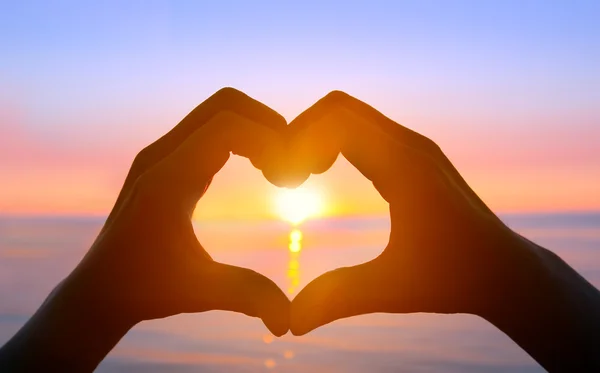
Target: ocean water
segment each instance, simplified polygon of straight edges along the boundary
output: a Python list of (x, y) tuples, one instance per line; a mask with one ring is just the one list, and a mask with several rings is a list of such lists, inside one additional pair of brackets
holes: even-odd
[[(189, 314), (141, 323), (129, 332), (98, 368), (99, 372), (385, 372), (539, 372), (543, 370), (505, 335), (480, 318), (468, 315), (443, 315), (423, 314), (401, 315), (373, 314), (338, 321), (300, 337), (288, 336), (273, 338), (259, 320), (228, 312), (208, 312), (200, 314)], [(196, 232), (202, 243), (216, 260), (254, 269), (271, 278), (292, 297), (308, 282), (325, 271), (366, 261), (377, 255), (385, 246), (389, 232), (389, 219), (379, 218), (318, 220), (301, 225), (302, 240), (291, 245), (297, 253), (290, 251), (291, 227), (281, 222), (221, 222), (197, 223)], [(52, 288), (77, 264), (101, 228), (103, 220), (99, 218), (6, 217), (0, 217), (0, 344), (8, 340), (38, 307)], [(556, 252), (596, 286), (600, 286), (600, 213), (583, 214), (525, 215), (502, 216), (511, 227), (532, 240)]]

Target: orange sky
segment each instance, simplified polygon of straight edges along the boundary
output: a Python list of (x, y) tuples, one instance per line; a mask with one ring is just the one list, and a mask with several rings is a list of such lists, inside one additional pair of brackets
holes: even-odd
[[(86, 214), (103, 215), (107, 213), (115, 199), (126, 172), (127, 162), (125, 155), (123, 160), (113, 160), (115, 166), (89, 163), (84, 166), (78, 162), (54, 165), (43, 162), (26, 166), (2, 169), (3, 181), (0, 187), (0, 212), (12, 214)], [(477, 166), (456, 162), (459, 169), (476, 192), (497, 212), (567, 211), (600, 209), (600, 173), (596, 167), (558, 167), (481, 169)], [(275, 199), (277, 188), (266, 181), (259, 172), (244, 158), (233, 156), (225, 167), (215, 178), (208, 192), (200, 202), (195, 216), (200, 219), (225, 219), (276, 218)], [(367, 180), (342, 157), (326, 174), (311, 176), (305, 185), (320, 192), (323, 198), (325, 215), (368, 215), (383, 214), (387, 213), (387, 205)]]
[[(441, 112), (437, 117), (431, 114), (408, 117), (403, 123), (429, 136), (438, 142), (472, 187), (493, 210), (500, 212), (572, 211), (600, 209), (600, 149), (593, 144), (600, 130), (591, 125), (572, 129), (567, 125), (550, 127), (542, 133), (527, 126), (528, 121), (541, 121), (543, 117), (520, 119), (524, 125), (508, 130), (499, 124), (504, 118), (492, 119), (466, 114), (444, 119)], [(4, 121), (0, 131), (0, 212), (4, 214), (84, 214), (105, 215), (110, 210), (133, 157), (138, 150), (164, 133), (186, 113), (186, 108), (147, 122), (143, 130), (137, 125), (113, 132), (105, 141), (95, 140), (99, 133), (82, 131), (62, 134), (49, 139), (28, 127), (27, 112), (8, 108), (0, 112)], [(216, 178), (200, 204), (196, 216), (200, 219), (276, 218), (274, 200), (277, 188), (267, 182), (248, 160), (234, 155)], [(387, 206), (370, 183), (341, 156), (326, 174), (312, 176), (305, 185), (320, 191), (325, 202), (323, 215), (365, 215), (386, 214)], [(399, 122), (404, 116), (386, 100), (375, 96), (375, 106)], [(299, 111), (298, 107), (307, 103), (291, 105), (285, 100), (281, 110), (290, 121)], [(475, 126), (478, 121), (489, 123), (487, 128)], [(586, 124), (586, 116), (581, 116), (576, 122)], [(133, 118), (134, 123), (141, 121), (137, 113)]]

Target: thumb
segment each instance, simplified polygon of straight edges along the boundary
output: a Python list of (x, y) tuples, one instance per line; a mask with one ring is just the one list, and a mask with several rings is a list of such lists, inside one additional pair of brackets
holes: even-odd
[(336, 269), (320, 276), (307, 285), (293, 300), (291, 306), (290, 329), (294, 335), (303, 335), (321, 326), (339, 319), (358, 315), (384, 311), (390, 295), (385, 287), (374, 260), (357, 266)]
[(289, 328), (290, 301), (280, 288), (271, 280), (261, 274), (249, 269), (220, 263), (212, 262), (210, 270), (206, 272), (209, 277), (202, 299), (209, 310), (222, 310), (242, 313), (249, 316), (261, 318), (265, 325), (274, 335), (279, 336), (286, 334)]

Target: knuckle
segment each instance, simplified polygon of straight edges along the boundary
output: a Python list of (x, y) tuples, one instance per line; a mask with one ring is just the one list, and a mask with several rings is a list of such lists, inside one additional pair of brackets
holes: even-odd
[(417, 132), (407, 129), (408, 133), (407, 140), (414, 147), (420, 151), (430, 156), (436, 156), (441, 153), (442, 153), (441, 149), (438, 144), (429, 138)]
[(429, 138), (424, 136), (423, 135), (423, 140), (425, 151), (435, 157), (443, 153), (440, 146), (435, 142)]
[(220, 89), (211, 97), (217, 101), (221, 101), (228, 102), (232, 100), (238, 100), (244, 97), (245, 95), (244, 93), (239, 90), (232, 87), (224, 87)]
[(346, 100), (351, 97), (351, 96), (344, 92), (340, 90), (334, 90), (330, 92), (324, 97), (329, 101), (337, 102), (339, 101)]
[(132, 169), (137, 171), (138, 172), (142, 171), (143, 170), (149, 165), (151, 158), (150, 154), (151, 154), (150, 146), (143, 148), (135, 157), (132, 164)]
[(435, 142), (428, 137), (424, 136), (425, 135), (420, 135), (420, 138), (422, 143), (427, 150), (433, 150), (437, 145)]

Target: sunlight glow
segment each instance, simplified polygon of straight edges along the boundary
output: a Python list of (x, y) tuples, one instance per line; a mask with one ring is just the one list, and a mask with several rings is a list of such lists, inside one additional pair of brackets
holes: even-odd
[(283, 219), (295, 225), (300, 224), (308, 218), (318, 215), (322, 212), (323, 208), (322, 201), (320, 194), (313, 190), (297, 188), (299, 189), (283, 189), (278, 192), (275, 202), (278, 215)]

